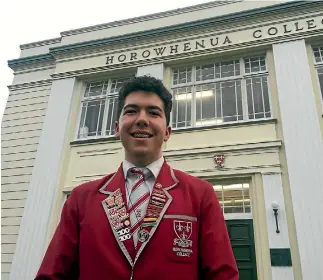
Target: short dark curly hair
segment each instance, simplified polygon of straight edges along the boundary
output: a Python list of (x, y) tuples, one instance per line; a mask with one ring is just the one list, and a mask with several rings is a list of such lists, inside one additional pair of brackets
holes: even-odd
[(124, 106), (126, 97), (131, 93), (137, 91), (152, 92), (159, 96), (162, 100), (164, 104), (164, 110), (166, 118), (166, 125), (168, 126), (170, 122), (170, 113), (172, 109), (172, 95), (163, 84), (162, 81), (154, 77), (148, 76), (141, 76), (137, 77), (134, 77), (124, 83), (119, 90), (118, 101), (117, 119), (119, 120), (122, 110)]

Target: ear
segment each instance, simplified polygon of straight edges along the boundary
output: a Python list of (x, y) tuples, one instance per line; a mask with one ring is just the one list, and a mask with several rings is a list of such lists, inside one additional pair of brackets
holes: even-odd
[(115, 137), (119, 138), (120, 137), (120, 133), (119, 122), (117, 121), (115, 121)]
[(167, 142), (170, 137), (171, 133), (171, 128), (169, 125), (166, 129), (165, 133), (164, 142)]

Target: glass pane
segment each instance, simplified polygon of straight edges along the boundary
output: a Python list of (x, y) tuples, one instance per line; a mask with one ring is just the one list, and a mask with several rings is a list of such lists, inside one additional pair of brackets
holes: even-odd
[(127, 77), (126, 78), (112, 79), (111, 84), (111, 89), (109, 94), (113, 94), (118, 93), (120, 89), (124, 82), (125, 82), (131, 78)]
[(267, 81), (266, 77), (254, 77), (256, 78), (248, 79), (247, 82), (247, 95), (248, 101), (249, 115), (249, 119), (256, 119), (263, 118), (267, 115), (265, 115), (265, 108), (269, 110), (267, 111), (266, 109), (266, 112), (270, 112), (270, 109), (268, 91)]
[(102, 134), (102, 125), (104, 110), (105, 101), (103, 100), (97, 100), (95, 101), (89, 101), (84, 103), (82, 110), (83, 120), (83, 125), (81, 121), (81, 125), (79, 132), (79, 137), (85, 138), (83, 137), (97, 136)]
[(105, 95), (106, 93), (108, 82), (109, 81), (99, 81), (101, 82), (97, 82), (91, 83), (86, 86), (85, 97), (92, 97), (96, 96)]
[(260, 61), (260, 70), (262, 71), (266, 71), (266, 62), (264, 57), (262, 57)]
[(107, 122), (106, 131), (106, 135), (114, 135), (115, 131), (114, 130), (115, 123), (117, 119), (118, 100), (118, 98), (116, 95), (115, 97), (111, 97), (108, 99), (108, 103), (107, 110), (108, 110), (107, 115)]
[(219, 121), (219, 122), (223, 122), (222, 105), (222, 98), (221, 83), (216, 83), (216, 116)]
[(255, 118), (263, 118), (264, 116), (264, 107), (262, 95), (262, 87), (261, 78), (252, 78), (253, 96), (255, 114)]
[(173, 73), (173, 85), (177, 85), (178, 83), (178, 72), (176, 69)]
[(269, 115), (264, 113), (270, 113), (269, 93), (268, 92), (267, 77), (253, 77), (255, 78), (247, 79), (247, 95), (249, 115), (249, 119), (254, 119), (263, 118)]
[(200, 75), (202, 75), (202, 71), (201, 66), (197, 67), (196, 68), (196, 81), (201, 81), (202, 80), (202, 76)]
[(254, 115), (253, 102), (253, 97), (252, 84), (252, 80), (250, 79), (246, 79), (247, 96), (248, 110), (249, 115), (249, 119), (254, 119)]
[(224, 213), (251, 213), (251, 207), (249, 189), (249, 184), (232, 184), (230, 185), (217, 185), (213, 186), (214, 190), (216, 191), (219, 202), (222, 208)]
[(263, 94), (265, 109), (266, 114), (270, 113), (271, 112), (270, 108), (269, 93), (267, 81), (267, 77), (263, 77), (261, 78)]
[(182, 88), (174, 90), (174, 103), (172, 112), (173, 126), (173, 127), (177, 128), (191, 126), (191, 108), (192, 96), (192, 92), (190, 87), (184, 87), (186, 88)]
[[(240, 107), (242, 111), (242, 107), (241, 88), (236, 86), (236, 81), (229, 81), (225, 82), (222, 82), (221, 85), (222, 100), (223, 120), (224, 122), (235, 121), (237, 121), (238, 113), (237, 108)], [(240, 98), (239, 99), (236, 97), (240, 96)], [(238, 99), (240, 103), (239, 105), (238, 103)]]
[(87, 109), (87, 106), (83, 103), (81, 115), (80, 126), (79, 131), (78, 138), (86, 138), (88, 135), (88, 129), (89, 128), (85, 127), (85, 117)]
[[(175, 69), (173, 72), (173, 84), (175, 85), (179, 84), (183, 84), (191, 82), (192, 70), (191, 68), (182, 68), (178, 69)], [(176, 76), (175, 74), (176, 72)]]
[(241, 82), (240, 80), (235, 82), (236, 83), (236, 87), (237, 103), (237, 107), (238, 111), (237, 114), (238, 120), (243, 120), (242, 97), (241, 86)]
[(221, 62), (221, 78), (234, 76), (235, 74), (234, 61), (224, 61), (226, 62)]
[(214, 64), (208, 64), (210, 65), (205, 65), (201, 66), (201, 80), (207, 80), (214, 79)]
[(214, 65), (215, 69), (214, 67), (215, 71), (214, 69), (215, 74), (215, 78), (221, 78), (221, 75), (220, 70), (221, 72), (220, 67), (220, 63), (215, 63)]
[(196, 87), (196, 125), (205, 125), (216, 124), (217, 122), (216, 118), (215, 117), (215, 106), (216, 102), (215, 97), (215, 93), (214, 84), (208, 84), (210, 85), (205, 85)]
[(323, 62), (323, 47), (319, 47), (321, 48), (313, 48), (315, 59), (316, 62)]
[(318, 74), (320, 86), (322, 97), (323, 99), (323, 68), (319, 68), (318, 70)]
[(239, 60), (236, 60), (235, 63), (234, 68), (235, 66), (235, 74), (236, 76), (240, 75), (240, 64)]
[(251, 72), (259, 72), (260, 70), (260, 62), (259, 58), (252, 58), (250, 59), (251, 63)]
[(250, 68), (250, 60), (249, 59), (245, 59), (245, 73), (250, 73), (251, 69)]
[(245, 59), (245, 73), (249, 73), (256, 72), (265, 71), (266, 69), (266, 63), (265, 58), (263, 55), (262, 57), (258, 57), (248, 58)]

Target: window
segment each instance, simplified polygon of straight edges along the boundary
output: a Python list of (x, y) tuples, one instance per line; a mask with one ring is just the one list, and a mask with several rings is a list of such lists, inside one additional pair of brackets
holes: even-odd
[(322, 101), (323, 99), (323, 47), (316, 47), (318, 48), (313, 48), (315, 61), (316, 67), (318, 73), (318, 77), (321, 91)]
[(242, 184), (219, 185), (216, 185), (213, 187), (216, 192), (224, 214), (235, 213), (251, 213), (251, 207), (249, 189), (249, 184), (244, 183)]
[(226, 122), (237, 122), (245, 120), (249, 120), (270, 118), (271, 114), (268, 85), (268, 75), (265, 58), (264, 56), (234, 60), (215, 62), (187, 67), (173, 69), (172, 76), (172, 90), (174, 101), (172, 116), (172, 124), (173, 128), (195, 127), (209, 125), (220, 124)]
[(78, 139), (93, 138), (104, 136), (110, 136), (114, 135), (114, 124), (117, 118), (118, 98), (118, 92), (121, 86), (129, 77), (125, 78), (113, 79), (108, 80), (93, 82), (86, 84), (86, 86), (82, 103), (80, 124), (78, 132)]

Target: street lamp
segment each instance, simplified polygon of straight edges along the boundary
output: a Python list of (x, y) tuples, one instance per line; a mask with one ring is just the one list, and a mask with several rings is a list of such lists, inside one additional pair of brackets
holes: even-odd
[(275, 219), (276, 223), (276, 233), (280, 233), (280, 231), (278, 225), (278, 213), (279, 205), (277, 201), (273, 201), (271, 205), (274, 212)]

